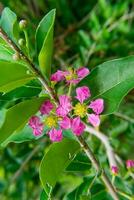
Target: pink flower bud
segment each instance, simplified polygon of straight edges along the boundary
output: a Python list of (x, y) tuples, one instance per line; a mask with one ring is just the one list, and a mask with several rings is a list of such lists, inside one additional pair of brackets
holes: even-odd
[(102, 99), (96, 99), (96, 100), (91, 102), (89, 106), (89, 108), (91, 108), (97, 115), (101, 113), (102, 113), (102, 112), (104, 109), (104, 100)]
[(52, 129), (48, 132), (48, 136), (49, 135), (51, 141), (54, 142), (60, 142), (61, 141), (63, 137), (62, 134), (62, 130), (60, 129), (58, 130), (54, 128)]
[(89, 114), (88, 119), (89, 124), (90, 123), (95, 127), (100, 125), (100, 120), (99, 115), (91, 114)]
[(129, 170), (129, 168), (134, 168), (134, 160), (127, 160), (126, 162), (126, 166)]
[(113, 166), (112, 165), (111, 170), (114, 175), (117, 175), (118, 173), (118, 167), (117, 166)]
[(89, 88), (87, 86), (84, 86), (77, 88), (76, 91), (77, 96), (76, 97), (82, 104), (83, 102), (83, 101), (87, 99), (91, 96)]

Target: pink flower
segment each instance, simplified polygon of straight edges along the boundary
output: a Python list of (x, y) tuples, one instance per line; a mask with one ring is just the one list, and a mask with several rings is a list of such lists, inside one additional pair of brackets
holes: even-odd
[(60, 70), (58, 70), (58, 71), (51, 75), (51, 81), (53, 81), (57, 82), (61, 81), (65, 79), (64, 74), (64, 72)]
[(30, 118), (29, 123), (28, 123), (31, 128), (33, 129), (33, 134), (36, 136), (38, 136), (42, 134), (43, 130), (43, 124), (41, 122), (39, 117), (38, 116), (34, 116)]
[(83, 101), (87, 99), (91, 96), (89, 88), (87, 86), (84, 86), (77, 88), (76, 91), (77, 96), (76, 97), (82, 104), (83, 102)]
[(118, 173), (118, 167), (117, 166), (113, 166), (112, 165), (111, 170), (114, 175), (117, 175)]
[(127, 168), (133, 168), (134, 166), (134, 160), (127, 160), (126, 163)]
[(81, 80), (82, 79), (86, 77), (90, 72), (88, 68), (82, 67), (77, 70), (76, 71), (77, 74), (79, 79)]
[(41, 114), (49, 114), (50, 112), (54, 107), (52, 103), (51, 104), (50, 100), (46, 100), (42, 105), (40, 109)]
[(99, 115), (93, 114), (89, 114), (88, 119), (89, 124), (90, 123), (95, 127), (100, 125), (100, 120)]
[(60, 127), (63, 129), (67, 129), (71, 128), (71, 119), (70, 118), (66, 116), (66, 117), (63, 118), (59, 123), (60, 123)]
[(64, 117), (71, 111), (72, 107), (70, 100), (70, 98), (69, 97), (65, 95), (61, 95), (59, 98), (59, 105), (57, 109), (56, 110), (57, 115), (60, 116)]
[(75, 117), (77, 118), (72, 119), (72, 122), (71, 127), (74, 134), (78, 136), (82, 134), (84, 132), (85, 126), (82, 122), (81, 123), (80, 117)]
[(102, 112), (104, 109), (104, 100), (102, 99), (96, 99), (96, 100), (91, 102), (89, 106), (89, 108), (90, 108), (97, 114), (103, 113)]
[(54, 128), (52, 129), (48, 132), (48, 133), (51, 141), (56, 142), (60, 142), (61, 141), (63, 137), (62, 134), (62, 130), (60, 129), (58, 130)]

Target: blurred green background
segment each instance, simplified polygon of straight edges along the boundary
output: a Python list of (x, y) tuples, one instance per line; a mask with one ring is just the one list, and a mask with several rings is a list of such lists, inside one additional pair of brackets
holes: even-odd
[[(87, 66), (91, 69), (100, 63), (112, 59), (130, 55), (134, 55), (134, 1), (132, 0), (78, 0), (21, 0), (0, 0), (0, 13), (6, 5), (17, 14), (18, 20), (25, 19), (28, 21), (28, 31), (30, 39), (31, 51), (34, 57), (34, 33), (39, 22), (45, 14), (53, 8), (56, 8), (57, 12), (55, 29), (54, 50), (53, 73), (57, 69), (65, 69), (70, 66)], [(38, 175), (38, 168), (44, 152), (48, 147), (49, 142), (45, 139), (44, 141), (36, 141), (19, 144), (10, 143), (6, 148), (0, 150), (0, 200), (38, 200), (41, 192), (41, 186)], [(119, 112), (102, 118), (102, 124), (100, 128), (103, 133), (109, 136), (110, 142), (122, 163), (129, 158), (134, 159), (134, 94), (132, 90), (124, 100), (119, 108)], [(63, 199), (63, 196), (68, 192), (74, 189), (82, 180), (82, 176), (84, 172), (75, 174), (70, 172), (64, 174), (61, 178), (54, 191), (54, 199)], [(108, 166), (105, 151), (103, 145), (95, 137), (91, 136), (90, 144), (96, 154), (98, 155), (104, 166)], [(12, 105), (16, 99), (17, 90), (7, 95), (7, 101), (0, 97), (0, 105), (1, 109)]]

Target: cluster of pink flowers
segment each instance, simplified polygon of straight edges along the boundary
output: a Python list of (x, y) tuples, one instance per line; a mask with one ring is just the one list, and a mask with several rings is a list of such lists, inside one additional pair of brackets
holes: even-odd
[[(29, 126), (33, 129), (33, 133), (36, 137), (42, 134), (44, 126), (48, 128), (50, 130), (47, 132), (50, 139), (50, 140), (54, 142), (61, 141), (63, 137), (63, 130), (66, 129), (71, 129), (73, 134), (77, 135), (75, 136), (80, 136), (84, 131), (86, 127), (84, 121), (94, 126), (99, 126), (100, 122), (100, 114), (103, 112), (104, 108), (104, 103), (103, 99), (97, 99), (89, 103), (89, 98), (91, 97), (91, 93), (88, 87), (84, 86), (76, 88), (76, 94), (75, 98), (78, 102), (74, 105), (73, 104), (72, 99), (70, 96), (64, 95), (59, 96), (59, 102), (57, 107), (51, 100), (45, 100), (40, 109), (40, 113), (41, 113), (40, 117), (36, 116), (33, 116), (29, 121)], [(60, 71), (59, 70), (51, 76), (51, 81), (53, 81), (56, 83), (60, 81), (64, 80), (69, 84), (76, 84), (86, 76), (89, 74), (89, 70), (83, 67), (79, 69), (78, 70)]]
[[(129, 170), (133, 170), (134, 168), (134, 160), (127, 160), (126, 163), (126, 168)], [(115, 174), (115, 176), (118, 175), (119, 171), (119, 170), (117, 166), (113, 166), (112, 165), (111, 170), (114, 176)]]

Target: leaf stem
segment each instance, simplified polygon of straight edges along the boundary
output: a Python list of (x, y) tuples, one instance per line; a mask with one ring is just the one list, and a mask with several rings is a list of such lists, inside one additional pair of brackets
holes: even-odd
[[(49, 94), (53, 100), (54, 100), (56, 105), (58, 104), (57, 96), (54, 91), (48, 84), (47, 80), (45, 78), (32, 62), (21, 50), (7, 35), (2, 29), (1, 27), (0, 29), (0, 35), (10, 46), (13, 50), (19, 54), (20, 58), (21, 58), (28, 63), (28, 65), (31, 71), (32, 72), (36, 75), (43, 86)], [(78, 140), (79, 142), (84, 151), (91, 161), (98, 174), (101, 170), (101, 178), (108, 189), (110, 193), (114, 200), (119, 200), (119, 199), (113, 186), (106, 174), (104, 170), (101, 167), (90, 148), (86, 142), (81, 135), (80, 137), (79, 135)]]

